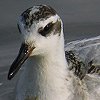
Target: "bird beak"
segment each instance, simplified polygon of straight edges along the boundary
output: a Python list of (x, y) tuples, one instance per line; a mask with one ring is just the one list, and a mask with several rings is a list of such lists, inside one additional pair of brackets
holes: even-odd
[(24, 43), (21, 45), (20, 51), (19, 49), (19, 53), (17, 57), (12, 64), (9, 71), (8, 75), (8, 79), (11, 80), (15, 75), (18, 71), (22, 65), (30, 55), (35, 47), (31, 47), (28, 45)]

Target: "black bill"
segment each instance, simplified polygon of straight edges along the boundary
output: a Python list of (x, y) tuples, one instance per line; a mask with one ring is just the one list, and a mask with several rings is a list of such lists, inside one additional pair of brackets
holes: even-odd
[(30, 55), (35, 47), (31, 48), (30, 46), (29, 48), (29, 45), (23, 43), (21, 46), (21, 47), (19, 51), (19, 53), (17, 57), (12, 64), (9, 71), (8, 75), (8, 79), (11, 80), (15, 75), (17, 73), (21, 66)]

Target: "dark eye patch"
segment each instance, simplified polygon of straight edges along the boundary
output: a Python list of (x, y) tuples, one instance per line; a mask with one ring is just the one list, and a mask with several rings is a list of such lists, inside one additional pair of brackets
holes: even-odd
[(17, 23), (17, 25), (19, 32), (20, 34), (21, 32), (19, 25)]
[(50, 22), (52, 23), (47, 24), (43, 29), (43, 27), (39, 28), (38, 32), (40, 33), (38, 34), (42, 34), (40, 35), (45, 36), (51, 32), (53, 28), (54, 24), (55, 23)]

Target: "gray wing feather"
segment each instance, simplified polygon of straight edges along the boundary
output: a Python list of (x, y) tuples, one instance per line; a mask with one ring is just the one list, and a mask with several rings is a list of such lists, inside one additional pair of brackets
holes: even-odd
[(98, 36), (96, 37), (87, 39), (79, 40), (67, 43), (65, 46), (65, 51), (67, 62), (68, 60), (69, 68), (70, 70), (74, 70), (75, 74), (76, 75), (81, 79), (83, 79), (86, 74), (91, 74), (95, 73), (100, 74), (100, 36)]

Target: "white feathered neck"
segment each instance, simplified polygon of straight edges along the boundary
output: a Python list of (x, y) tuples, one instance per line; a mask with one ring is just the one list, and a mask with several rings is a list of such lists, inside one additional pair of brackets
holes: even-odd
[[(59, 41), (63, 44), (62, 45), (58, 43), (59, 45), (56, 44), (56, 47), (51, 49), (48, 50), (50, 50), (48, 54), (33, 56), (29, 58), (26, 64), (26, 66), (22, 75), (19, 82), (23, 82), (18, 84), (21, 85), (19, 84), (24, 84), (20, 86), (17, 86), (22, 88), (22, 89), (19, 94), (20, 94), (21, 96), (16, 96), (19, 97), (23, 100), (29, 96), (30, 98), (33, 97), (37, 97), (38, 95), (39, 100), (65, 100), (69, 98), (69, 100), (70, 100), (71, 97), (70, 96), (71, 89), (70, 85), (70, 80), (66, 80), (67, 77), (69, 77), (68, 74), (67, 65), (68, 67), (65, 57), (64, 46), (64, 42), (63, 35)], [(23, 98), (22, 95), (20, 93), (24, 93), (23, 94)], [(70, 91), (69, 89), (70, 87)]]

